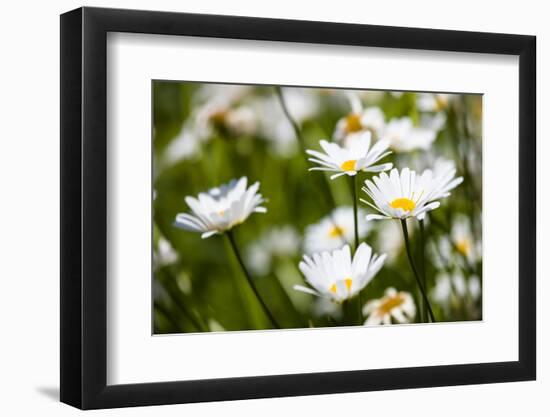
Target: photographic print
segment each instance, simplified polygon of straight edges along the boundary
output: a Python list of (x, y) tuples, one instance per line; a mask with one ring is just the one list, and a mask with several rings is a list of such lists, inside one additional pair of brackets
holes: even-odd
[(420, 92), (225, 84), (156, 80), (152, 82), (153, 216), (153, 334), (159, 334), (417, 324), (482, 320), (482, 96), (478, 94)]

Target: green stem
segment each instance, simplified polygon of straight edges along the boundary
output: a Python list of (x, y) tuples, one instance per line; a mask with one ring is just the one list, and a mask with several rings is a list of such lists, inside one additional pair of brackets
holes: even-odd
[(243, 261), (235, 241), (233, 234), (231, 230), (230, 230), (225, 233), (229, 241), (235, 256), (250, 287), (254, 293), (257, 299), (261, 305), (266, 315), (269, 319), (275, 328), (280, 328), (279, 324), (278, 324), (260, 295), (253, 282), (252, 278), (247, 269)]
[[(186, 332), (185, 328), (181, 326), (181, 323), (174, 319), (172, 315), (168, 309), (164, 307), (161, 303), (160, 303), (156, 301), (154, 303), (154, 309), (155, 317), (160, 313), (164, 316), (166, 320), (170, 322), (174, 329), (177, 329), (177, 332)], [(198, 331), (202, 331), (200, 328), (193, 323), (193, 326), (197, 328)]]
[(350, 298), (343, 301), (342, 306), (344, 314), (344, 322), (346, 326), (353, 326), (362, 324), (362, 318), (361, 305), (358, 297), (353, 297), (355, 298)]
[[(289, 293), (291, 291), (292, 285), (287, 283), (289, 282), (283, 278), (288, 278), (288, 275), (280, 272), (279, 268), (275, 268), (274, 274), (274, 278), (277, 283), (282, 296), (289, 309), (291, 309), (295, 318), (300, 324), (300, 326), (304, 327), (303, 321), (304, 321), (300, 312), (297, 308)], [(292, 269), (297, 268), (294, 262), (284, 258), (280, 258), (279, 261), (283, 264)]]
[[(419, 220), (420, 230), (420, 250), (421, 254), (420, 259), (420, 268), (422, 276), (422, 283), (425, 289), (427, 288), (426, 278), (425, 259), (425, 224), (423, 219)], [(425, 303), (422, 303), (422, 318), (425, 319), (426, 315), (426, 307)]]
[(405, 242), (406, 250), (409, 262), (414, 275), (418, 286), (421, 292), (423, 300), (427, 307), (431, 322), (435, 322), (434, 315), (430, 304), (421, 281), (419, 277), (418, 271), (414, 263), (411, 251), (408, 233), (406, 219), (401, 219), (401, 224)]
[(303, 151), (305, 151), (305, 142), (301, 132), (300, 126), (298, 124), (291, 115), (283, 96), (282, 90), (280, 86), (275, 86), (275, 91), (280, 103), (282, 109), (285, 116), (291, 124), (297, 138)]
[(358, 213), (357, 200), (356, 179), (356, 175), (355, 175), (351, 177), (350, 178), (350, 182), (352, 190), (353, 205), (354, 221), (354, 231), (355, 245), (355, 249), (356, 251), (359, 244), (358, 223)]
[(208, 332), (209, 330), (200, 319), (193, 314), (193, 310), (188, 308), (187, 301), (179, 289), (172, 280), (167, 280), (168, 285), (162, 284), (166, 289), (171, 300), (179, 311), (186, 319), (190, 321), (193, 326), (196, 327), (198, 331), (203, 332)]
[[(292, 116), (287, 106), (280, 86), (275, 86), (274, 88), (283, 112), (285, 116), (291, 125), (298, 140), (301, 150), (301, 154), (306, 165), (309, 166), (306, 150), (306, 144), (300, 126)], [(334, 208), (336, 205), (335, 199), (331, 190), (329, 181), (325, 175), (320, 176), (324, 179), (324, 184), (320, 184), (319, 182), (315, 181), (316, 186), (320, 189), (325, 201), (325, 202), (330, 209)], [(333, 224), (336, 225), (331, 213), (329, 215)], [(348, 243), (345, 238), (341, 237), (343, 244)]]

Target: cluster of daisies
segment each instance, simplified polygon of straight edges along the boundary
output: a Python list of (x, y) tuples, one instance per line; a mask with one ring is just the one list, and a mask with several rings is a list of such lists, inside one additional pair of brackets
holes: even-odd
[[(205, 84), (192, 98), (192, 113), (177, 136), (166, 149), (160, 161), (170, 164), (181, 160), (201, 157), (201, 148), (219, 133), (227, 137), (256, 137), (266, 141), (271, 151), (279, 157), (289, 158), (301, 151), (299, 143), (292, 125), (282, 110), (277, 96), (273, 94), (262, 95), (255, 93), (254, 87), (245, 85)], [(295, 122), (302, 124), (321, 115), (324, 106), (342, 112), (351, 106), (352, 111), (338, 122), (331, 138), (337, 143), (341, 144), (349, 138), (350, 134), (368, 131), (372, 133), (374, 140), (382, 139), (388, 142), (393, 150), (403, 152), (428, 149), (446, 122), (446, 110), (454, 96), (443, 94), (426, 94), (420, 93), (416, 95), (416, 107), (422, 112), (417, 124), (409, 116), (396, 117), (386, 121), (383, 110), (377, 105), (363, 106), (362, 101), (376, 101), (385, 93), (374, 91), (358, 91), (345, 97), (335, 90), (307, 88), (284, 88), (284, 103)], [(396, 97), (403, 93), (395, 92), (391, 94)]]
[[(337, 122), (332, 140), (319, 140), (319, 150), (303, 149), (313, 166), (308, 170), (329, 172), (331, 180), (349, 176), (355, 190), (357, 178), (360, 172), (369, 176), (362, 182), (361, 197), (354, 196), (353, 207), (337, 207), (317, 224), (309, 226), (305, 232), (304, 247), (305, 253), (298, 266), (307, 285), (295, 285), (293, 289), (339, 304), (344, 304), (353, 299), (362, 300), (365, 295), (366, 303), (361, 306), (361, 321), (367, 325), (412, 322), (416, 317), (416, 306), (411, 294), (392, 287), (387, 288), (382, 298), (372, 300), (365, 289), (383, 267), (387, 258), (387, 254), (376, 254), (365, 240), (370, 221), (395, 219), (402, 223), (405, 231), (407, 218), (423, 221), (427, 213), (438, 208), (445, 197), (463, 181), (462, 177), (456, 177), (456, 170), (453, 164), (435, 164), (432, 169), (416, 172), (406, 167), (399, 169), (384, 160), (393, 151), (428, 147), (435, 138), (434, 127), (414, 126), (409, 118), (394, 119), (387, 123), (379, 108), (362, 108), (360, 97), (352, 95), (349, 99), (351, 112)], [(243, 177), (201, 193), (195, 197), (188, 196), (184, 199), (192, 212), (177, 214), (175, 225), (184, 230), (200, 233), (203, 238), (231, 233), (232, 229), (246, 221), (252, 213), (266, 213), (265, 200), (260, 193), (258, 181), (250, 185), (247, 178)], [(262, 245), (276, 245), (283, 235), (289, 245), (279, 245), (278, 250), (283, 251), (297, 240), (288, 230), (283, 234), (264, 238)], [(432, 103), (422, 103), (426, 106), (433, 105), (435, 110), (446, 104), (446, 97), (431, 95)], [(260, 264), (270, 261), (257, 252), (251, 256), (261, 260)], [(405, 232), (404, 240), (407, 244), (408, 237)], [(365, 205), (358, 207), (359, 201)]]

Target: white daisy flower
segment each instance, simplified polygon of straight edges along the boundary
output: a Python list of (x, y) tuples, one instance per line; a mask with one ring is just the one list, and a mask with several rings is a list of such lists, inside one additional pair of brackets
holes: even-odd
[(392, 324), (392, 319), (398, 323), (409, 323), (414, 320), (416, 313), (416, 309), (411, 293), (400, 291), (399, 292), (394, 288), (389, 287), (385, 292), (382, 298), (370, 301), (363, 307), (363, 314), (368, 317), (364, 324), (369, 325)]
[(385, 125), (385, 117), (383, 112), (380, 108), (375, 106), (364, 109), (358, 94), (349, 90), (346, 95), (349, 101), (352, 110), (349, 114), (338, 120), (333, 135), (333, 139), (340, 144), (346, 144), (348, 136), (364, 132), (370, 132), (376, 139), (382, 131)]
[(293, 289), (329, 299), (340, 303), (353, 297), (359, 293), (372, 279), (381, 268), (386, 256), (373, 254), (371, 247), (363, 242), (356, 251), (352, 260), (350, 246), (346, 245), (341, 249), (330, 252), (315, 253), (311, 257), (305, 254), (299, 268), (312, 288), (299, 285), (295, 285)]
[[(329, 251), (341, 248), (345, 244), (353, 241), (354, 237), (354, 216), (353, 207), (338, 207), (327, 216), (321, 219), (318, 223), (308, 226), (305, 231), (304, 245), (304, 249), (307, 254), (318, 252)], [(367, 234), (370, 225), (365, 220), (365, 212), (359, 208), (358, 213), (358, 234), (360, 239), (364, 238)]]
[(313, 172), (315, 170), (337, 172), (329, 178), (334, 179), (343, 175), (354, 176), (360, 171), (369, 172), (381, 172), (392, 168), (392, 163), (387, 163), (375, 165), (378, 161), (391, 153), (386, 151), (388, 148), (388, 142), (384, 141), (379, 141), (371, 147), (371, 132), (365, 132), (348, 139), (345, 147), (321, 139), (320, 144), (325, 153), (312, 150), (305, 150), (312, 158), (307, 159), (321, 166), (308, 169)]
[(429, 170), (424, 171), (421, 176), (417, 176), (415, 172), (405, 168), (400, 172), (395, 168), (391, 170), (389, 177), (386, 173), (381, 173), (379, 177), (373, 177), (373, 182), (369, 180), (364, 181), (367, 187), (361, 188), (372, 200), (374, 204), (360, 198), (360, 200), (376, 210), (380, 214), (370, 214), (366, 216), (367, 221), (381, 219), (405, 219), (411, 217), (415, 217), (420, 220), (424, 218), (426, 212), (438, 208), (441, 203), (434, 201), (434, 196), (441, 195), (440, 182), (434, 180), (432, 172)]
[(416, 101), (417, 106), (420, 111), (431, 112), (439, 112), (447, 108), (453, 95), (448, 94), (438, 93), (418, 93)]
[(203, 239), (213, 235), (222, 233), (245, 221), (253, 212), (262, 213), (268, 212), (265, 207), (260, 206), (264, 201), (262, 195), (258, 193), (259, 181), (247, 188), (247, 178), (243, 177), (238, 180), (234, 179), (228, 183), (211, 189), (205, 193), (200, 193), (197, 198), (187, 196), (185, 200), (193, 214), (181, 213), (176, 216), (175, 225), (181, 229), (201, 233)]
[(436, 131), (430, 128), (421, 126), (417, 127), (414, 126), (412, 120), (408, 117), (404, 117), (400, 118), (394, 118), (387, 124), (380, 138), (388, 142), (390, 147), (397, 151), (406, 152), (418, 149), (427, 150), (436, 138)]

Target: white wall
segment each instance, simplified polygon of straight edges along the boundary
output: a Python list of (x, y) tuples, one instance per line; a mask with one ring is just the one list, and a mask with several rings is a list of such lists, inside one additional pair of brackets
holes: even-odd
[[(0, 345), (0, 409), (2, 415), (25, 415), (34, 412), (49, 415), (77, 415), (75, 410), (57, 402), (58, 382), (58, 358), (59, 188), (59, 143), (59, 14), (82, 5), (76, 1), (63, 0), (55, 2), (5, 2), (2, 7), (0, 117), (1, 122), (0, 175), (2, 195), (0, 207), (0, 289), (0, 310), (2, 337)], [(116, 7), (318, 20), (532, 34), (538, 36), (538, 111), (539, 163), (550, 150), (541, 138), (550, 134), (550, 122), (541, 119), (550, 94), (549, 83), (540, 76), (548, 72), (550, 31), (543, 2), (527, 0), (507, 5), (502, 2), (487, 5), (478, 0), (422, 1), (355, 2), (348, 0), (321, 2), (230, 0), (204, 0), (193, 2), (159, 0), (89, 1), (85, 4), (93, 6)], [(540, 295), (550, 292), (549, 267), (540, 261), (539, 274), (538, 341), (539, 361), (537, 382), (339, 395), (172, 406), (97, 412), (93, 415), (180, 415), (184, 413), (195, 416), (226, 415), (277, 415), (302, 412), (330, 416), (346, 413), (368, 415), (449, 416), (480, 415), (523, 415), (529, 412), (543, 416), (550, 408), (546, 395), (550, 390), (550, 367), (544, 353), (549, 349), (550, 327), (544, 322), (550, 318), (550, 307)], [(539, 215), (539, 258), (543, 257), (550, 246), (550, 220)], [(550, 165), (539, 167), (539, 209), (550, 205), (548, 186), (543, 194), (543, 180), (550, 180)]]

